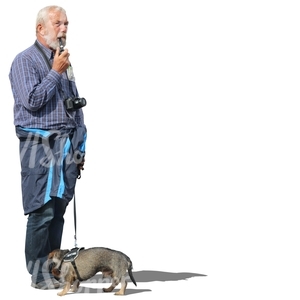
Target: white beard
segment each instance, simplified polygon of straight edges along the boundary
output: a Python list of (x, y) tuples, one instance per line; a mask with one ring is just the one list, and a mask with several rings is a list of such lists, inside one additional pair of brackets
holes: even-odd
[[(47, 45), (52, 49), (55, 50), (60, 46), (59, 43), (58, 38), (54, 39), (48, 34), (47, 33), (44, 37), (45, 40)], [(64, 38), (62, 38), (62, 43), (64, 47), (66, 44), (66, 39)]]

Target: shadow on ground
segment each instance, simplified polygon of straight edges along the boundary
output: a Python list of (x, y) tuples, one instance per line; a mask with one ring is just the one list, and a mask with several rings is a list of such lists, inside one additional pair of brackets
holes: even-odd
[(185, 280), (194, 277), (203, 276), (207, 276), (203, 274), (193, 273), (183, 272), (179, 273), (175, 273), (159, 271), (154, 271), (146, 270), (144, 271), (133, 272), (134, 277), (136, 280), (136, 282), (143, 282), (164, 281), (172, 281)]
[[(183, 272), (179, 273), (175, 273), (159, 271), (144, 270), (142, 271), (133, 272), (133, 275), (137, 283), (140, 282), (147, 282), (162, 281), (164, 282), (169, 281), (173, 281), (186, 280), (190, 278), (196, 277), (207, 276), (207, 275), (195, 273)], [(78, 293), (103, 293), (102, 288), (93, 288), (84, 286), (84, 283), (105, 283), (109, 284), (112, 280), (109, 278), (103, 278), (102, 273), (97, 274), (88, 280), (82, 282), (77, 292)], [(126, 295), (141, 293), (146, 292), (151, 292), (151, 289), (140, 289), (126, 289)], [(126, 279), (129, 283), (131, 280), (127, 274)], [(116, 290), (117, 292), (117, 287)]]

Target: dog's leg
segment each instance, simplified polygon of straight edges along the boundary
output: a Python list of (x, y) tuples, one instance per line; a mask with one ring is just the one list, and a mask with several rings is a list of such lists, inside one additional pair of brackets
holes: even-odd
[(80, 281), (77, 279), (76, 279), (72, 286), (71, 291), (75, 293), (75, 291), (76, 293), (80, 284)]
[(64, 296), (69, 291), (71, 286), (70, 282), (66, 282), (64, 287), (62, 291), (56, 294), (60, 296)]
[(119, 283), (119, 279), (116, 277), (115, 276), (112, 280), (112, 283), (110, 287), (108, 288), (103, 288), (103, 291), (106, 292), (111, 292)]
[(125, 295), (125, 293), (127, 285), (127, 281), (125, 280), (125, 276), (122, 276), (121, 285), (121, 287), (119, 291), (114, 294), (117, 295)]

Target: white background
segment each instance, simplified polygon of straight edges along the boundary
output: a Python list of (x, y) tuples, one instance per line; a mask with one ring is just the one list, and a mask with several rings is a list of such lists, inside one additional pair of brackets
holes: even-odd
[[(163, 281), (152, 279), (147, 282), (139, 282), (136, 288), (130, 282), (128, 298), (143, 299), (156, 299), (160, 297), (194, 299), (299, 299), (299, 183), (300, 177), (299, 144), (299, 37), (299, 7), (296, 1), (190, 1), (163, 0), (139, 1), (32, 1), (10, 0), (2, 10), (0, 65), (2, 128), (2, 155), (1, 282), (3, 290), (17, 297), (29, 294), (32, 299), (48, 298), (55, 299), (57, 291), (39, 291), (30, 287), (30, 277), (25, 270), (24, 245), (26, 218), (23, 214), (21, 199), (18, 143), (13, 126), (13, 102), (8, 75), (11, 63), (16, 54), (33, 44), (35, 39), (35, 18), (39, 9), (50, 4), (57, 4), (66, 8), (70, 24), (67, 43), (80, 95), (87, 99), (88, 105), (84, 109), (88, 134), (86, 164), (76, 190), (78, 247), (104, 246), (122, 251), (132, 258), (135, 272), (146, 270), (169, 273), (193, 273), (205, 275), (172, 282), (167, 275)], [(73, 202), (68, 209), (62, 248), (74, 247)], [(70, 297), (108, 299), (115, 296), (85, 292)]]

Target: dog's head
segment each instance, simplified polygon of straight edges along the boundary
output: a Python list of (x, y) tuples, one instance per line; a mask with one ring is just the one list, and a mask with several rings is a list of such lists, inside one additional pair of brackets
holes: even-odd
[(61, 267), (63, 260), (64, 256), (69, 252), (69, 250), (65, 250), (58, 249), (54, 250), (48, 254), (48, 266), (51, 273), (56, 277), (60, 277), (61, 271)]

